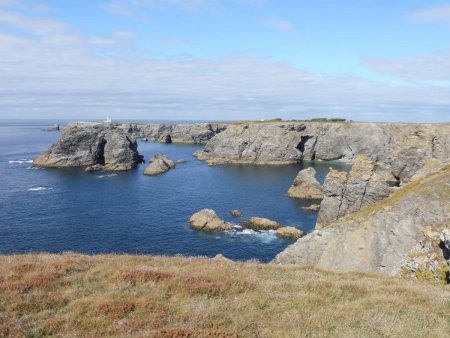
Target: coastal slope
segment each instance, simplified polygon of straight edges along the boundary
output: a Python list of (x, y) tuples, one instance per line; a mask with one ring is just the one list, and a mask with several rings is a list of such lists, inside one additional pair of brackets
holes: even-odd
[(0, 256), (0, 337), (15, 337), (67, 336), (76, 337), (130, 336), (143, 337), (293, 337), (328, 337), (332, 336), (359, 337), (387, 336), (392, 337), (447, 337), (450, 329), (450, 289), (427, 284), (390, 278), (381, 275), (358, 273), (337, 274), (308, 267), (268, 265), (254, 262), (233, 262), (221, 257), (211, 259), (197, 258), (114, 255), (87, 256), (76, 254), (52, 255), (51, 254)]
[(365, 271), (380, 272), (390, 275), (397, 275), (401, 273), (406, 261), (411, 255), (425, 253), (421, 245), (425, 240), (428, 232), (432, 231), (436, 233), (434, 244), (437, 248), (438, 257), (434, 257), (437, 263), (444, 262), (442, 266), (444, 282), (448, 282), (448, 267), (445, 261), (449, 253), (442, 246), (439, 238), (440, 232), (445, 230), (450, 223), (450, 165), (446, 164), (418, 175), (410, 183), (397, 190), (389, 197), (363, 208), (305, 236), (276, 256), (274, 262), (281, 264), (301, 264), (312, 265), (324, 269), (338, 271)]

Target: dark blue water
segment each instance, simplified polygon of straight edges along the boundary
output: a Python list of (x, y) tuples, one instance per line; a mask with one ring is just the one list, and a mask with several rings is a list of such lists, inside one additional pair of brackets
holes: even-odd
[[(220, 253), (230, 258), (239, 260), (256, 259), (267, 262), (293, 241), (277, 238), (274, 233), (234, 232), (207, 234), (193, 231), (186, 222), (192, 214), (204, 208), (212, 208), (227, 221), (236, 222), (228, 213), (233, 209), (240, 209), (246, 217), (257, 216), (266, 217), (306, 231), (312, 231), (318, 213), (305, 212), (301, 207), (311, 203), (288, 198), (286, 192), (302, 165), (270, 166), (238, 165), (225, 165), (210, 167), (192, 157), (192, 153), (203, 147), (192, 145), (169, 145), (154, 143), (139, 143), (139, 151), (148, 159), (157, 152), (166, 153), (172, 160), (184, 159), (188, 162), (160, 176), (150, 177), (143, 175), (145, 164), (132, 171), (124, 173), (86, 173), (81, 169), (33, 169), (29, 161), (59, 138), (59, 133), (40, 130), (53, 122), (16, 122), (0, 121), (0, 253), (49, 252), (75, 251), (85, 253), (130, 253), (172, 255), (176, 254), (213, 256)], [(318, 162), (304, 165), (314, 167), (322, 181), (330, 165), (346, 168), (343, 164)]]

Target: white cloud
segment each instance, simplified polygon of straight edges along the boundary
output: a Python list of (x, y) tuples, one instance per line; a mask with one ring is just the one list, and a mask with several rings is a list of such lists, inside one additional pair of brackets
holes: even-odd
[[(358, 78), (323, 76), (310, 73), (286, 64), (247, 57), (237, 57), (214, 60), (193, 58), (180, 61), (154, 58), (150, 55), (134, 56), (118, 53), (108, 57), (102, 56), (92, 45), (92, 39), (78, 35), (76, 29), (64, 23), (44, 18), (30, 17), (10, 11), (3, 10), (0, 15), (3, 23), (27, 33), (16, 36), (6, 31), (0, 33), (0, 117), (40, 117), (101, 118), (109, 114), (112, 118), (181, 119), (244, 119), (278, 117), (291, 118), (305, 118), (317, 116), (338, 116), (360, 120), (413, 120), (434, 121), (447, 119), (450, 105), (449, 87), (424, 84), (413, 86), (394, 86)], [(133, 35), (128, 32), (119, 32), (103, 39), (126, 38), (133, 39)], [(128, 44), (123, 49), (119, 43), (115, 49), (129, 50)]]
[(289, 21), (282, 19), (267, 19), (269, 20), (265, 20), (266, 25), (280, 32), (290, 32), (293, 30), (293, 26), (292, 25)]
[(173, 7), (187, 11), (197, 11), (206, 7), (216, 1), (209, 0), (109, 0), (105, 6), (111, 13), (122, 16), (127, 16), (142, 15), (141, 11), (148, 9), (161, 9), (167, 7)]
[(18, 9), (34, 11), (42, 12), (50, 10), (48, 9), (50, 8), (44, 5), (22, 0), (0, 0), (0, 7), (18, 8)]
[(411, 20), (422, 22), (431, 22), (442, 21), (450, 24), (450, 4), (441, 5), (427, 8), (414, 11), (409, 16)]
[(383, 73), (411, 81), (450, 81), (450, 48), (449, 50), (412, 57), (408, 57), (395, 59), (378, 59), (374, 58), (367, 60), (367, 64), (375, 71)]

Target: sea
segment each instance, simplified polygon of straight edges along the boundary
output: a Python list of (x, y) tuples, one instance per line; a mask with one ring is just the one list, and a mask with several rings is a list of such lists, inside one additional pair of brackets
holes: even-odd
[[(142, 175), (146, 164), (141, 164), (133, 171), (117, 173), (86, 173), (82, 168), (66, 169), (40, 169), (33, 167), (32, 160), (59, 139), (61, 133), (42, 130), (57, 122), (62, 126), (69, 121), (27, 120), (0, 120), (0, 254), (15, 254), (44, 252), (51, 253), (74, 252), (88, 254), (100, 253), (205, 256), (210, 257), (220, 254), (234, 260), (257, 260), (267, 263), (294, 241), (278, 238), (274, 231), (261, 232), (233, 230), (221, 233), (205, 233), (194, 231), (187, 222), (192, 214), (204, 208), (214, 209), (224, 220), (236, 225), (241, 221), (253, 216), (264, 217), (277, 221), (286, 226), (292, 226), (310, 233), (314, 228), (318, 213), (305, 211), (302, 207), (318, 202), (290, 199), (286, 193), (301, 168), (312, 167), (317, 171), (317, 179), (322, 182), (330, 167), (348, 171), (350, 166), (338, 161), (327, 162), (313, 161), (301, 164), (277, 166), (247, 165), (219, 165), (211, 167), (191, 155), (196, 151), (202, 149), (203, 145), (181, 145), (139, 141), (138, 150), (147, 160), (157, 153), (163, 153), (173, 160), (186, 159), (186, 164), (178, 164), (176, 168), (162, 175), (151, 177)], [(232, 209), (238, 209), (245, 215), (241, 218), (235, 218), (230, 215)]]

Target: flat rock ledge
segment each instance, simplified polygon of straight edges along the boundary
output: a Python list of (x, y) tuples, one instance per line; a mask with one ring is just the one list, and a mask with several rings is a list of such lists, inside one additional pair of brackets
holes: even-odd
[(241, 222), (240, 225), (246, 228), (257, 231), (273, 230), (277, 230), (283, 226), (279, 223), (275, 221), (266, 218), (258, 217), (253, 217), (248, 220)]
[(308, 211), (315, 212), (320, 210), (320, 205), (318, 204), (313, 204), (311, 205), (302, 207), (303, 210)]
[(300, 171), (294, 181), (293, 184), (288, 191), (288, 196), (292, 198), (305, 199), (314, 199), (321, 200), (324, 196), (320, 183), (316, 180), (315, 176), (316, 172), (314, 168), (310, 167)]
[(278, 228), (276, 232), (277, 236), (288, 239), (294, 239), (296, 240), (306, 235), (306, 233), (294, 227), (289, 226)]
[(210, 209), (204, 209), (192, 215), (189, 222), (193, 229), (198, 231), (213, 232), (223, 231), (230, 230), (233, 228), (232, 226), (221, 219), (214, 210)]
[(171, 169), (175, 168), (175, 164), (172, 160), (168, 159), (166, 155), (160, 154), (158, 153), (150, 159), (150, 163), (146, 168), (144, 172), (144, 175), (153, 176), (161, 174), (166, 172), (170, 170)]

